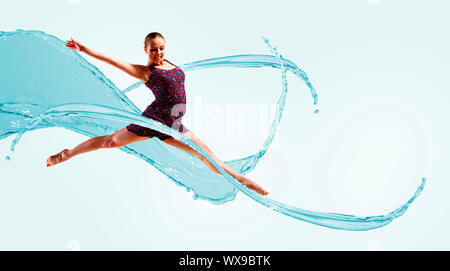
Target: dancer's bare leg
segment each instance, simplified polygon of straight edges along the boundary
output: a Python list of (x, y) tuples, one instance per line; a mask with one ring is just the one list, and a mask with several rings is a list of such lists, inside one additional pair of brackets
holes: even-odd
[(66, 161), (71, 158), (82, 153), (90, 152), (98, 149), (105, 148), (109, 148), (120, 147), (132, 143), (144, 140), (149, 139), (149, 137), (139, 136), (132, 133), (128, 131), (126, 127), (125, 127), (110, 135), (94, 137), (87, 140), (78, 145), (72, 149), (65, 149), (58, 153), (54, 155), (49, 157), (46, 162), (47, 167), (55, 165), (62, 162)]
[[(182, 134), (190, 138), (194, 142), (200, 147), (207, 152), (209, 156), (210, 156), (229, 174), (237, 180), (248, 187), (263, 195), (269, 194), (259, 185), (243, 175), (237, 172), (230, 167), (222, 161), (215, 155), (212, 152), (206, 145), (189, 130)], [(221, 175), (220, 171), (216, 170), (218, 169), (204, 157), (192, 148), (180, 141), (171, 137), (163, 141), (163, 142), (175, 147), (179, 148), (197, 157), (204, 163), (212, 170), (216, 173)]]

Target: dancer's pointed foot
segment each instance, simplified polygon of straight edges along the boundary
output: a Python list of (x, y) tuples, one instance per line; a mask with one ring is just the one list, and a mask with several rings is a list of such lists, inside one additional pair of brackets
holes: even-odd
[(238, 180), (240, 182), (245, 185), (249, 188), (262, 195), (266, 195), (270, 194), (259, 185), (248, 178), (242, 175)]
[(67, 149), (65, 149), (60, 152), (56, 154), (49, 157), (46, 162), (48, 168), (49, 167), (65, 161), (69, 159), (70, 158), (68, 154), (69, 150)]

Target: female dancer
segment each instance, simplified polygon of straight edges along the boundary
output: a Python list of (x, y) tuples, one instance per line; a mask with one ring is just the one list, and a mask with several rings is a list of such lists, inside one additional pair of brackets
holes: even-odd
[[(186, 136), (204, 150), (229, 174), (244, 185), (262, 195), (269, 194), (263, 188), (248, 178), (235, 171), (213, 154), (208, 147), (180, 122), (185, 110), (186, 98), (184, 86), (185, 75), (182, 70), (164, 58), (165, 54), (165, 39), (159, 32), (152, 32), (147, 35), (144, 42), (144, 49), (148, 57), (147, 65), (141, 65), (131, 64), (95, 51), (72, 39), (65, 42), (66, 46), (78, 52), (82, 52), (111, 65), (142, 81), (151, 89), (155, 96), (154, 102), (148, 106), (141, 115), (163, 123)], [(114, 148), (155, 137), (165, 143), (183, 150), (197, 157), (217, 174), (221, 174), (207, 159), (189, 146), (170, 136), (151, 129), (133, 124), (131, 124), (110, 135), (94, 137), (78, 145), (72, 149), (65, 149), (47, 159), (47, 167), (63, 162), (79, 154), (88, 152), (103, 148)]]

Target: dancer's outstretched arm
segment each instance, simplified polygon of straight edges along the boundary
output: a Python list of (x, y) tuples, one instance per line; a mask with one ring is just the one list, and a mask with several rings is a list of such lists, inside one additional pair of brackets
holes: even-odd
[(138, 79), (144, 82), (148, 81), (148, 76), (149, 71), (148, 67), (143, 65), (133, 64), (127, 62), (107, 55), (89, 48), (83, 44), (78, 41), (74, 41), (72, 37), (71, 40), (66, 41), (66, 46), (78, 52), (82, 52), (88, 55), (97, 59), (113, 66), (123, 71), (129, 75)]

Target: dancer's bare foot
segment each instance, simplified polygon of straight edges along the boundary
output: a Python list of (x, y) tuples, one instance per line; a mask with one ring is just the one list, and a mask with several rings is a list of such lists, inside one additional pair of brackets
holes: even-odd
[(262, 195), (265, 195), (270, 194), (265, 190), (259, 185), (248, 178), (242, 175), (241, 176), (238, 180), (240, 182), (245, 185), (249, 188)]
[(70, 158), (68, 154), (69, 150), (67, 149), (65, 149), (60, 152), (56, 154), (49, 157), (46, 162), (48, 168), (49, 167), (65, 161), (69, 159)]

